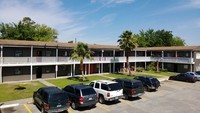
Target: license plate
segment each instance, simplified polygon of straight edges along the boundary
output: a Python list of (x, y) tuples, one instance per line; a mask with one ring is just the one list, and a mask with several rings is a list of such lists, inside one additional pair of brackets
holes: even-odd
[(92, 100), (92, 98), (89, 98), (89, 100)]
[(61, 107), (63, 105), (57, 105), (57, 107)]

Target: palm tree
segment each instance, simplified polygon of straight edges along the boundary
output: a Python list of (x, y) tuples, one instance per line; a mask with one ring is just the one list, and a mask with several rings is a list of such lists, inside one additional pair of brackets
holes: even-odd
[(93, 54), (93, 51), (90, 51), (87, 44), (81, 42), (80, 41), (74, 49), (74, 53), (71, 55), (71, 59), (78, 59), (76, 60), (80, 61), (80, 68), (82, 75), (83, 81), (85, 81), (84, 73), (84, 69), (83, 60), (86, 58), (92, 60), (93, 58), (92, 59), (91, 54)]
[(129, 62), (129, 56), (131, 52), (131, 50), (137, 47), (138, 46), (137, 35), (132, 35), (134, 34), (130, 31), (127, 30), (125, 31), (119, 36), (121, 38), (117, 41), (119, 44), (120, 48), (124, 50), (125, 51), (126, 59), (126, 70), (127, 68), (130, 76), (131, 74)]

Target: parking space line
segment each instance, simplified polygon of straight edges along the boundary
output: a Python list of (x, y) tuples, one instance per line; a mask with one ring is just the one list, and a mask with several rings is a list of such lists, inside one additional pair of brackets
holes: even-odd
[(26, 104), (23, 104), (26, 109), (29, 113), (33, 113), (31, 111)]
[(111, 111), (111, 110), (99, 104), (96, 104), (96, 106), (102, 109), (107, 111)]
[(74, 112), (70, 107), (67, 111), (70, 113), (74, 113)]
[(132, 106), (132, 104), (131, 103), (121, 99), (120, 101), (125, 104), (130, 105), (128, 106)]

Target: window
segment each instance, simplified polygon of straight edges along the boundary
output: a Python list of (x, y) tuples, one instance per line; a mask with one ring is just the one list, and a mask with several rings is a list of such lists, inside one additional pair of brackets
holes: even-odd
[(75, 90), (75, 94), (79, 96), (80, 96), (80, 90), (76, 89)]
[(82, 89), (82, 94), (83, 96), (87, 95), (96, 94), (95, 90), (92, 88), (88, 88), (86, 89)]
[(15, 68), (14, 73), (16, 75), (22, 74), (21, 68)]
[(184, 69), (188, 69), (188, 65), (184, 65)]
[(91, 82), (89, 85), (93, 87), (94, 87), (94, 82)]
[(69, 87), (65, 87), (64, 90), (68, 92), (73, 93), (74, 91), (72, 87), (68, 86)]
[(108, 86), (104, 84), (102, 84), (101, 87), (101, 89), (108, 91)]
[(99, 88), (99, 83), (96, 83), (95, 86), (95, 88)]
[(46, 56), (51, 56), (52, 52), (50, 51), (46, 51)]
[(16, 50), (15, 52), (15, 56), (18, 57), (22, 56), (22, 50)]
[(124, 87), (127, 88), (132, 88), (132, 83), (130, 82), (124, 82)]

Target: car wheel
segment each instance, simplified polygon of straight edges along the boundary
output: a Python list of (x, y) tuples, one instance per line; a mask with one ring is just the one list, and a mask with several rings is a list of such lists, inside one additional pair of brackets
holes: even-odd
[(124, 99), (127, 100), (128, 100), (128, 96), (127, 93), (124, 93)]
[(75, 110), (77, 109), (77, 106), (75, 102), (73, 101), (71, 104), (71, 108)]
[(44, 108), (43, 106), (41, 109), (41, 113), (46, 113), (45, 109)]
[(99, 98), (99, 103), (104, 104), (105, 102), (105, 100), (103, 96), (101, 94)]
[(148, 86), (146, 86), (144, 90), (148, 92), (150, 92), (150, 90)]

